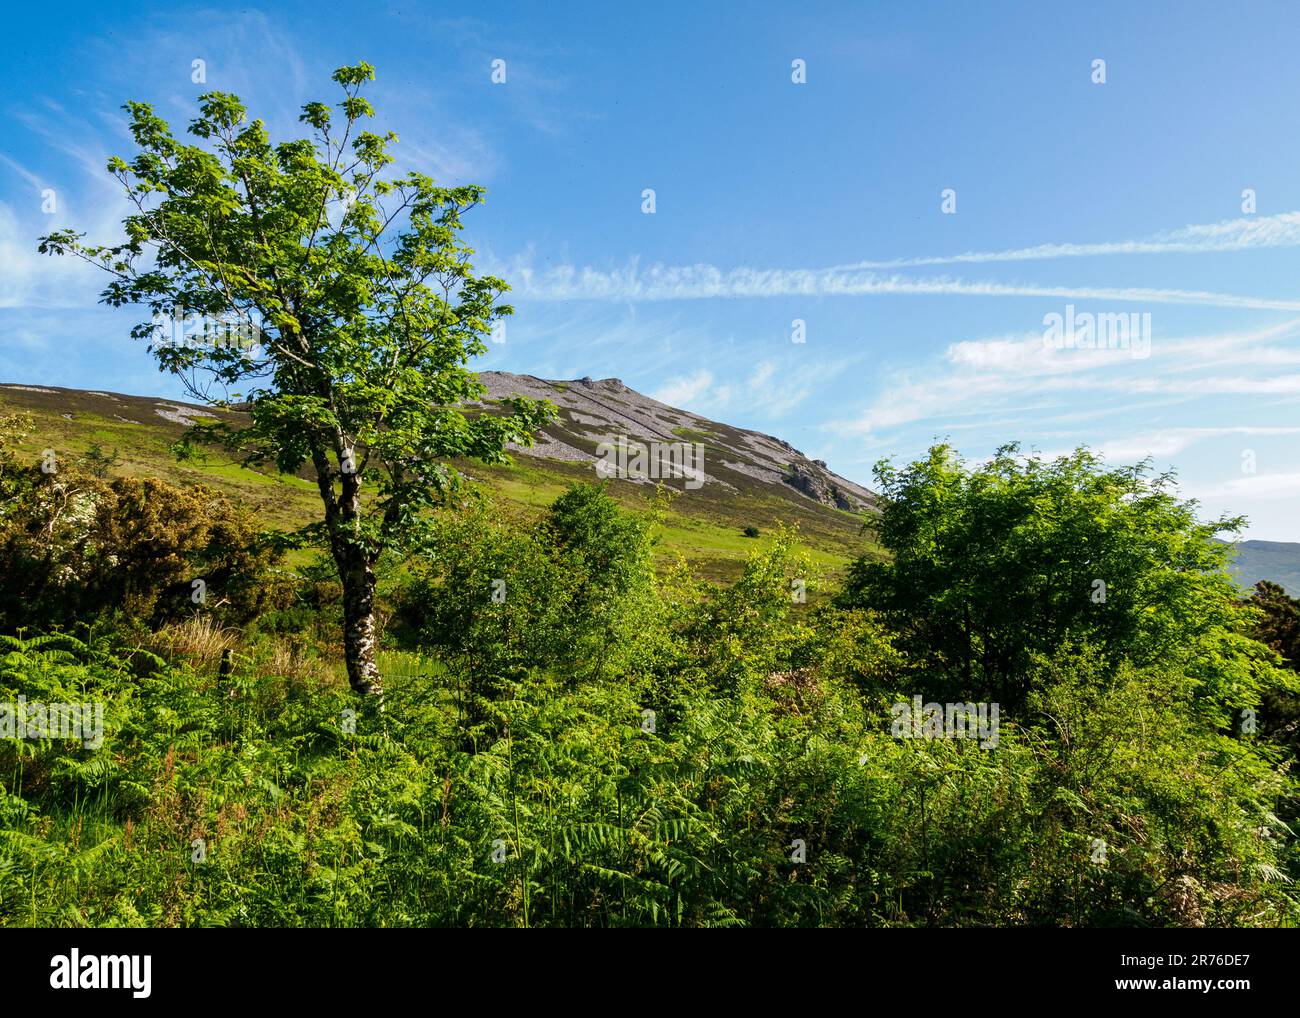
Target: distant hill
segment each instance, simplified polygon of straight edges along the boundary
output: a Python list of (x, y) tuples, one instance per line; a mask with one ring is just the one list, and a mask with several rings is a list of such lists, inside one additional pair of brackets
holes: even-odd
[(1238, 583), (1244, 588), (1251, 589), (1259, 580), (1268, 580), (1280, 585), (1293, 597), (1300, 596), (1300, 543), (1250, 540), (1237, 543), (1235, 559), (1231, 571)]
[[(546, 398), (559, 407), (559, 419), (545, 430), (534, 449), (514, 449), (514, 464), (490, 467), (470, 462), (455, 464), (473, 479), (488, 484), (523, 512), (537, 513), (575, 480), (597, 481), (597, 455), (601, 442), (696, 443), (703, 447), (703, 483), (695, 487), (680, 477), (663, 480), (676, 493), (661, 529), (659, 555), (665, 563), (680, 553), (701, 576), (722, 581), (736, 577), (747, 554), (766, 543), (777, 524), (796, 525), (816, 564), (834, 574), (871, 546), (861, 533), (863, 511), (876, 504), (873, 492), (836, 474), (779, 438), (717, 422), (654, 400), (613, 379), (550, 380), (501, 372), (483, 372), (480, 376), (489, 393), (481, 411), (492, 412), (499, 401), (512, 395)], [(307, 478), (250, 472), (215, 452), (199, 463), (178, 463), (169, 450), (189, 420), (205, 417), (245, 418), (237, 409), (224, 410), (154, 397), (29, 385), (0, 384), (0, 409), (31, 412), (38, 430), (26, 444), (33, 455), (48, 447), (73, 460), (97, 443), (105, 453), (119, 451), (114, 474), (158, 476), (178, 483), (205, 483), (250, 502), (269, 525), (290, 527), (312, 519), (319, 510), (314, 484)], [(654, 482), (616, 479), (609, 482), (612, 494), (628, 507), (644, 506)], [(743, 537), (746, 526), (759, 529), (759, 539)]]

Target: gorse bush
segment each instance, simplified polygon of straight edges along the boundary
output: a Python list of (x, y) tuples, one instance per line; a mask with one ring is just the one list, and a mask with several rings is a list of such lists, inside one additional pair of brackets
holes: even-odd
[(246, 621), (284, 595), (269, 573), (277, 556), (259, 541), (255, 515), (244, 506), (201, 486), (182, 488), (151, 478), (117, 478), (108, 480), (56, 465), (56, 471), (43, 472), (37, 467), (7, 470), (0, 483), (11, 495), (0, 504), (0, 573), (6, 578), (0, 598), (0, 627), (11, 630), (24, 626), (45, 628), (116, 610), (153, 622), (180, 617), (200, 604), (236, 621)]
[[(1156, 661), (1106, 628), (1061, 629), (1024, 652), (994, 740), (898, 737), (893, 705), (950, 690), (972, 701), (1003, 686), (972, 665), (973, 683), (917, 635), (953, 606), (933, 575), (911, 618), (893, 602), (867, 603), (858, 585), (836, 603), (808, 599), (822, 585), (787, 530), (751, 556), (739, 581), (721, 588), (693, 579), (682, 566), (651, 569), (652, 529), (595, 486), (575, 486), (537, 520), (508, 520), (488, 501), (431, 516), (424, 552), (392, 575), (398, 657), (388, 657), (383, 704), (351, 695), (339, 670), (311, 679), (310, 663), (260, 644), (296, 631), (286, 618), (236, 634), (232, 669), (223, 676), (215, 660), (232, 632), (189, 624), (160, 633), (95, 625), (73, 636), (7, 637), (0, 648), (0, 701), (103, 702), (103, 746), (56, 738), (0, 740), (0, 922), (16, 925), (761, 926), (1072, 925), (1295, 925), (1292, 749), (1241, 724), (1289, 682), (1265, 646), (1228, 626)], [(977, 569), (965, 565), (963, 590), (985, 582)], [(1230, 690), (1245, 675), (1264, 696)], [(967, 513), (979, 500), (951, 499), (950, 512)], [(1001, 647), (1006, 632), (971, 628)], [(971, 524), (936, 518), (933, 533)], [(1022, 624), (984, 613), (983, 627)], [(330, 585), (327, 570), (301, 589)], [(896, 568), (915, 568), (905, 548)]]

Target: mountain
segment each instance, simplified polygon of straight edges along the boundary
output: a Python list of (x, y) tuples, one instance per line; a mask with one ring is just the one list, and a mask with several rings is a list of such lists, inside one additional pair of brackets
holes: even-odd
[(1269, 580), (1280, 585), (1293, 597), (1300, 597), (1300, 543), (1249, 540), (1237, 543), (1235, 558), (1230, 570), (1239, 585), (1249, 590), (1259, 580)]
[[(874, 507), (875, 497), (870, 491), (829, 471), (824, 461), (812, 460), (783, 440), (757, 432), (731, 427), (667, 405), (633, 390), (616, 378), (554, 381), (503, 372), (483, 372), (479, 377), (488, 390), (488, 404), (513, 395), (549, 400), (559, 408), (559, 421), (545, 429), (544, 437), (534, 448), (516, 450), (530, 457), (596, 465), (600, 443), (614, 442), (619, 436), (647, 444), (698, 443), (704, 449), (703, 477), (698, 479), (699, 485), (716, 484), (722, 492), (737, 493), (755, 488), (755, 482), (785, 496), (812, 501), (833, 508), (857, 512)], [(683, 492), (692, 486), (682, 483)]]
[[(475, 462), (454, 463), (470, 477), (493, 488), (514, 510), (534, 515), (542, 510), (573, 481), (594, 481), (612, 443), (683, 446), (702, 456), (695, 477), (662, 477), (662, 484), (674, 492), (660, 527), (659, 556), (664, 565), (681, 554), (698, 574), (714, 580), (734, 579), (749, 552), (766, 543), (777, 524), (798, 525), (802, 542), (819, 568), (837, 574), (855, 557), (874, 548), (862, 533), (863, 513), (876, 504), (872, 491), (836, 474), (777, 437), (734, 427), (673, 407), (635, 391), (615, 378), (556, 380), (499, 372), (480, 374), (488, 393), (478, 411), (494, 412), (501, 399), (514, 395), (549, 399), (560, 412), (532, 449), (512, 449), (512, 464), (489, 467)], [(319, 510), (310, 476), (288, 477), (248, 470), (215, 451), (200, 462), (177, 463), (170, 448), (189, 421), (221, 416), (238, 424), (244, 413), (154, 397), (33, 385), (0, 384), (0, 414), (16, 411), (31, 413), (36, 429), (21, 448), (33, 457), (50, 447), (62, 458), (76, 460), (97, 444), (105, 454), (117, 450), (113, 474), (158, 476), (176, 483), (204, 483), (249, 502), (271, 526), (291, 527), (312, 519)], [(629, 508), (644, 509), (658, 479), (614, 476), (607, 481), (611, 493)], [(760, 532), (758, 539), (743, 536), (751, 526)]]

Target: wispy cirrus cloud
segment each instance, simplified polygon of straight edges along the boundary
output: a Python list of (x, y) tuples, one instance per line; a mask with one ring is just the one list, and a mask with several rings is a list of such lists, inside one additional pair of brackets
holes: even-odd
[(676, 266), (656, 264), (643, 268), (635, 258), (622, 268), (606, 269), (568, 264), (536, 271), (527, 259), (517, 259), (510, 269), (521, 293), (536, 300), (651, 301), (826, 296), (940, 295), (1107, 300), (1161, 304), (1197, 305), (1256, 310), (1300, 310), (1299, 300), (1176, 288), (1071, 286), (903, 275), (891, 270), (969, 264), (984, 264), (1132, 254), (1209, 253), (1300, 246), (1300, 210), (1259, 217), (1245, 217), (1208, 224), (1193, 224), (1140, 239), (1091, 243), (1050, 243), (1028, 247), (920, 257), (862, 261), (819, 268), (724, 268), (704, 263)]
[(695, 403), (713, 386), (714, 377), (711, 371), (701, 370), (690, 375), (674, 377), (653, 393), (653, 398), (676, 407), (682, 407)]
[(964, 264), (976, 264), (1133, 254), (1210, 253), (1293, 246), (1300, 246), (1300, 210), (1266, 216), (1250, 216), (1208, 224), (1195, 224), (1158, 233), (1146, 238), (1112, 242), (1088, 243), (1055, 243), (1003, 250), (972, 252), (958, 254), (857, 262), (831, 267), (839, 271), (859, 269), (889, 269)]
[[(1133, 414), (1148, 402), (1226, 396), (1273, 397), (1290, 400), (1300, 396), (1300, 371), (1279, 371), (1278, 367), (1300, 367), (1300, 351), (1288, 344), (1300, 331), (1300, 318), (1274, 326), (1210, 336), (1196, 336), (1152, 342), (1149, 359), (1134, 359), (1126, 349), (1063, 350), (1045, 343), (1041, 334), (1029, 333), (951, 343), (934, 364), (894, 375), (857, 417), (829, 422), (827, 428), (840, 435), (878, 438), (902, 427), (927, 424), (945, 428), (955, 422), (998, 414), (1072, 406), (1104, 399), (1120, 399)], [(1182, 428), (1166, 433), (1161, 443), (1167, 446), (1175, 435), (1188, 442), (1198, 434), (1195, 428)]]
[[(1001, 337), (959, 341), (949, 345), (944, 358), (955, 366), (981, 373), (995, 373), (1024, 378), (1061, 374), (1072, 375), (1134, 365), (1131, 352), (1122, 348), (1102, 348), (1086, 351), (1057, 350), (1044, 342), (1042, 332), (1024, 332)], [(1281, 323), (1257, 329), (1152, 341), (1149, 355), (1160, 363), (1160, 370), (1170, 375), (1230, 367), (1237, 369), (1256, 368), (1300, 367), (1300, 348), (1283, 342), (1300, 336), (1300, 319), (1289, 319)]]
[(1205, 440), (1235, 436), (1253, 438), (1300, 434), (1300, 427), (1282, 426), (1228, 426), (1224, 427), (1183, 427), (1164, 429), (1142, 434), (1108, 439), (1098, 445), (1097, 450), (1110, 460), (1127, 462), (1139, 460), (1146, 457), (1166, 458), (1178, 455), (1194, 445)]
[(738, 372), (734, 363), (720, 364), (717, 370), (706, 368), (671, 377), (652, 393), (655, 398), (670, 405), (705, 414), (721, 414), (759, 406), (768, 417), (781, 418), (802, 405), (831, 380), (843, 374), (858, 358), (841, 358), (811, 363), (792, 362), (788, 357), (759, 361), (746, 372)]
[(925, 278), (838, 269), (722, 269), (712, 265), (670, 266), (658, 264), (642, 269), (634, 259), (625, 269), (601, 270), (589, 267), (559, 266), (541, 271), (517, 262), (508, 269), (518, 295), (540, 301), (596, 301), (649, 302), (683, 300), (829, 296), (942, 295), (997, 297), (1029, 297), (1075, 300), (1103, 300), (1157, 304), (1198, 305), (1256, 310), (1300, 311), (1300, 300), (1237, 295), (1210, 291), (1138, 287), (1080, 287), (968, 280), (946, 277)]
[(1240, 477), (1215, 485), (1192, 490), (1192, 495), (1202, 500), (1227, 498), (1232, 499), (1279, 499), (1300, 497), (1300, 472), (1273, 472)]
[[(14, 118), (70, 158), (62, 173), (35, 171), (11, 156), (0, 155), (0, 192), (12, 196), (9, 202), (0, 201), (0, 308), (76, 308), (95, 302), (103, 273), (77, 258), (41, 256), (37, 250), (40, 236), (67, 227), (85, 230), (95, 241), (117, 235), (120, 220), (130, 211), (129, 202), (106, 171), (107, 151), (62, 136), (48, 114), (26, 111)], [(51, 193), (52, 207), (46, 205), (46, 189)], [(84, 128), (84, 122), (67, 120), (69, 124)], [(20, 187), (7, 186), (14, 180), (22, 182)]]

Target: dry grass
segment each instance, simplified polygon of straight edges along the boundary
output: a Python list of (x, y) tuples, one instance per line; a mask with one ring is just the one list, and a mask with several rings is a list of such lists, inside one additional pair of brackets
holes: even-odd
[(341, 663), (328, 660), (285, 639), (270, 637), (261, 638), (252, 646), (243, 643), (242, 635), (238, 630), (221, 626), (209, 616), (194, 616), (178, 623), (168, 623), (154, 633), (148, 645), (150, 649), (171, 661), (186, 661), (200, 671), (215, 673), (227, 649), (234, 655), (237, 668), (287, 680), (293, 684), (326, 686), (341, 683)]
[(232, 629), (221, 627), (211, 616), (195, 615), (182, 622), (166, 624), (153, 634), (150, 649), (173, 660), (179, 657), (200, 668), (217, 667), (225, 650), (233, 651), (237, 644), (238, 634)]

